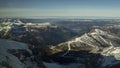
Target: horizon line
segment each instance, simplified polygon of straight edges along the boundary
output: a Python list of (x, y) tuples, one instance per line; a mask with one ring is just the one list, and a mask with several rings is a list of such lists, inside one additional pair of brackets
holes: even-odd
[(1, 18), (79, 18), (83, 19), (81, 18), (85, 19), (83, 18), (87, 19), (85, 18), (92, 19), (103, 19), (101, 18), (105, 19), (104, 18), (110, 19), (108, 18), (112, 19), (111, 18), (115, 19), (119, 18), (120, 20), (120, 16), (2, 16), (4, 17), (0, 17)]

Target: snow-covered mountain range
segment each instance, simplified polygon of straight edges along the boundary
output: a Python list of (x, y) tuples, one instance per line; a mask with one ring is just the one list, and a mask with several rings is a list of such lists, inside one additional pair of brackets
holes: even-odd
[(19, 20), (11, 21), (7, 21), (0, 23), (0, 36), (1, 38), (5, 38), (9, 39), (7, 38), (14, 40), (23, 42), (32, 44), (33, 45), (55, 45), (62, 42), (67, 40), (76, 35), (77, 34), (73, 31), (63, 27), (58, 26), (54, 24), (48, 23), (50, 22), (40, 23), (24, 23), (18, 19)]
[[(117, 24), (116, 26), (112, 27), (111, 25), (106, 25), (102, 27), (96, 26), (98, 27), (85, 28), (86, 31), (83, 31), (83, 32), (79, 34), (73, 31), (75, 29), (72, 27), (71, 29), (66, 28), (61, 26), (55, 25), (57, 24), (52, 24), (48, 22), (42, 23), (33, 23), (27, 22), (25, 23), (20, 20), (21, 19), (15, 19), (17, 20), (12, 20), (2, 21), (0, 24), (0, 68), (46, 68), (113, 68), (120, 67), (120, 43), (119, 31), (119, 27)], [(117, 34), (113, 33), (115, 32), (114, 30), (118, 30)], [(82, 29), (81, 27), (80, 32), (85, 27), (81, 25), (82, 26)], [(68, 22), (71, 26), (76, 23), (73, 23), (71, 24)], [(80, 21), (83, 23), (84, 24), (84, 21)], [(91, 26), (94, 25), (93, 22)], [(80, 24), (78, 21), (77, 24)], [(90, 21), (88, 27), (90, 24), (91, 24)], [(84, 33), (83, 35), (80, 34)], [(72, 30), (71, 30), (72, 28), (74, 29)], [(77, 31), (78, 33), (79, 33), (79, 31)], [(117, 29), (116, 28), (117, 25)]]
[[(75, 54), (74, 55), (75, 51), (88, 51), (88, 53), (96, 54), (100, 54), (102, 56), (97, 57), (97, 60), (95, 62), (99, 64), (98, 65), (102, 68), (113, 66), (115, 64), (120, 64), (120, 63), (119, 59), (120, 60), (119, 56), (120, 58), (119, 52), (120, 54), (120, 49), (119, 45), (120, 46), (118, 41), (120, 41), (120, 38), (116, 36), (111, 33), (109, 33), (100, 29), (92, 29), (89, 33), (85, 33), (85, 34), (79, 37), (77, 37), (73, 39), (63, 43), (59, 44), (56, 46), (54, 46), (50, 47), (50, 49), (49, 53), (54, 54), (55, 54), (55, 55), (60, 53), (60, 55), (58, 56), (63, 57), (76, 57), (74, 56), (81, 53), (82, 55), (82, 52), (77, 52), (79, 53)], [(85, 58), (81, 58), (84, 59), (89, 58), (89, 62), (90, 61), (94, 61), (90, 59), (95, 59), (95, 57), (90, 58), (89, 56)], [(79, 58), (82, 56), (78, 56), (75, 58)], [(84, 56), (87, 55), (86, 53)], [(92, 63), (94, 62), (92, 62), (90, 62)]]

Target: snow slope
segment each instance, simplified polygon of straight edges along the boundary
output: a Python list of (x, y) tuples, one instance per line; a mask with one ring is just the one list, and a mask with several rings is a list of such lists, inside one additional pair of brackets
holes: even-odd
[[(19, 49), (28, 51), (31, 55), (32, 54), (31, 50), (28, 49), (27, 44), (22, 43), (14, 41), (4, 39), (0, 39), (0, 60), (1, 58), (0, 63), (0, 68), (3, 68), (9, 66), (13, 68), (27, 68), (27, 65), (26, 65), (20, 61), (17, 57), (13, 55), (8, 52), (8, 48), (10, 50), (14, 49), (17, 50)], [(3, 65), (3, 62), (7, 64), (5, 65)], [(34, 64), (32, 65), (34, 66)], [(35, 68), (37, 68), (36, 66)], [(34, 68), (35, 67), (33, 67), (33, 68)]]
[(120, 63), (120, 47), (117, 47), (111, 46), (107, 48), (104, 48), (102, 52), (100, 53), (104, 56), (106, 56), (101, 60), (102, 62), (102, 64), (100, 64), (104, 67), (105, 66), (112, 66), (112, 65)]

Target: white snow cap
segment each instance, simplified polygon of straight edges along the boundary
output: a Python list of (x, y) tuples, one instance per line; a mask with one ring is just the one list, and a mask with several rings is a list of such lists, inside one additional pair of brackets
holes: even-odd
[(90, 33), (93, 34), (105, 35), (108, 34), (106, 32), (99, 29), (94, 29), (94, 32)]

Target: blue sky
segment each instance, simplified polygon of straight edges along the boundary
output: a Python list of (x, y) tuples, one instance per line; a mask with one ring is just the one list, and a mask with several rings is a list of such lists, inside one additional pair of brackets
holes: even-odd
[(115, 17), (120, 17), (120, 0), (0, 0), (0, 17), (20, 17), (29, 16), (27, 17), (32, 16), (30, 17), (35, 16), (98, 16)]

